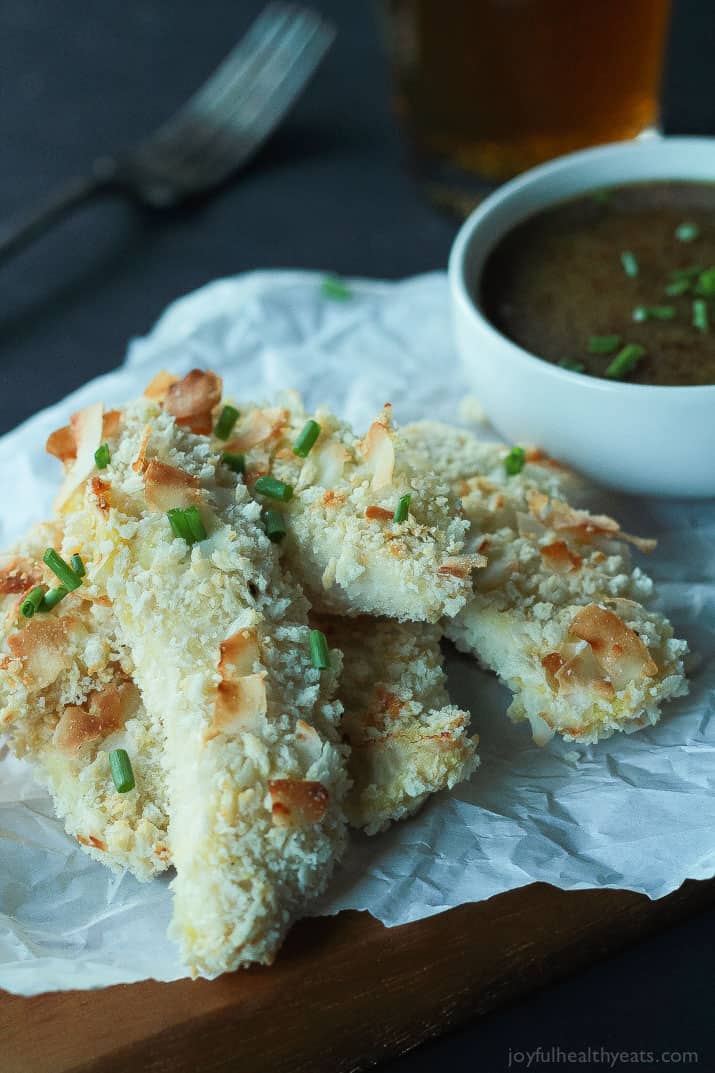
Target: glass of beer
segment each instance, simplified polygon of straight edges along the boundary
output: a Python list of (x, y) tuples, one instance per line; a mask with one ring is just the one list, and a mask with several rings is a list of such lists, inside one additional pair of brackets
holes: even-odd
[(419, 174), (425, 182), (456, 196), (485, 189), (553, 156), (596, 144), (632, 138), (657, 124), (662, 63), (669, 16), (668, 0), (385, 0), (381, 6), (394, 79), (397, 109), (405, 127)]

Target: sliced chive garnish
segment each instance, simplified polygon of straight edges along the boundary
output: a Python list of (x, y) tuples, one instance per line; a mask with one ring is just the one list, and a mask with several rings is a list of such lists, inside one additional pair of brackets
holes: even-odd
[(245, 455), (238, 453), (224, 451), (221, 455), (221, 462), (235, 473), (242, 474), (245, 472)]
[(687, 221), (680, 224), (675, 231), (675, 237), (682, 242), (690, 242), (698, 238), (700, 234), (699, 228), (694, 222)]
[(693, 317), (692, 322), (694, 327), (702, 333), (709, 333), (709, 323), (707, 303), (704, 299), (694, 299), (692, 305), (692, 311)]
[(43, 611), (51, 611), (63, 599), (68, 595), (68, 591), (64, 584), (46, 591), (41, 606), (39, 610)]
[(122, 749), (115, 749), (110, 751), (109, 756), (110, 769), (112, 777), (116, 790), (120, 793), (125, 793), (131, 791), (135, 786), (135, 780), (130, 759), (126, 750)]
[(411, 499), (411, 494), (404, 494), (399, 500), (393, 515), (393, 521), (398, 524), (407, 521)]
[(345, 301), (351, 299), (353, 295), (351, 290), (346, 284), (336, 277), (332, 276), (327, 276), (323, 278), (321, 285), (321, 293), (326, 298), (338, 301)]
[(523, 447), (513, 446), (504, 459), (504, 464), (507, 475), (511, 476), (519, 474), (522, 470), (526, 461), (526, 453)]
[(704, 271), (698, 276), (695, 288), (697, 294), (703, 297), (715, 297), (715, 266)]
[(172, 531), (175, 536), (184, 540), (190, 545), (206, 539), (207, 535), (198, 508), (194, 506), (186, 509), (174, 508), (166, 512)]
[(48, 548), (43, 556), (43, 560), (48, 567), (53, 571), (68, 591), (73, 591), (81, 585), (81, 578), (61, 557), (54, 549)]
[(78, 577), (83, 578), (86, 573), (85, 567), (82, 559), (79, 554), (74, 554), (71, 558), (71, 566)]
[(293, 447), (293, 453), (298, 456), (304, 458), (308, 455), (315, 443), (321, 431), (321, 426), (315, 421), (311, 419), (306, 422)]
[(631, 277), (636, 277), (639, 272), (639, 266), (635, 255), (630, 251), (623, 251), (621, 254), (621, 262), (626, 276)]
[(633, 309), (632, 315), (632, 319), (637, 322), (643, 322), (649, 320), (668, 320), (673, 319), (676, 315), (676, 310), (674, 306), (638, 306)]
[(627, 344), (610, 363), (606, 369), (605, 376), (611, 379), (623, 379), (631, 372), (646, 353), (645, 347), (639, 344)]
[(29, 592), (23, 601), (20, 608), (21, 613), (25, 618), (30, 619), (39, 609), (45, 593), (44, 586), (36, 586)]
[(310, 632), (309, 638), (311, 659), (313, 667), (320, 670), (327, 669), (330, 665), (328, 645), (325, 635), (319, 630), (312, 629)]
[(179, 508), (172, 508), (166, 512), (174, 536), (186, 540), (187, 543), (191, 543), (191, 537), (189, 527), (183, 509)]
[(701, 266), (692, 266), (673, 270), (670, 274), (670, 278), (674, 281), (687, 280), (694, 280), (700, 275), (703, 270)]
[(214, 434), (216, 438), (223, 440), (228, 439), (239, 417), (239, 411), (232, 406), (227, 404), (223, 408), (214, 429)]
[(275, 543), (282, 541), (286, 534), (286, 526), (283, 514), (278, 511), (265, 510), (263, 517), (265, 531), (268, 539)]
[(688, 292), (692, 286), (692, 280), (685, 278), (673, 281), (665, 286), (665, 293), (670, 296), (680, 296)]
[(561, 359), (558, 363), (559, 367), (571, 372), (582, 373), (586, 370), (585, 364), (577, 360), (565, 359)]
[(287, 502), (292, 498), (293, 492), (293, 486), (271, 476), (265, 476), (257, 479), (254, 486), (256, 492), (266, 496), (283, 502)]
[(621, 336), (617, 334), (612, 334), (608, 335), (594, 335), (589, 337), (588, 344), (588, 352), (592, 354), (603, 354), (607, 355), (615, 352), (621, 344)]
[(96, 465), (98, 469), (104, 469), (109, 465), (111, 458), (109, 448), (107, 444), (103, 443), (95, 452), (94, 456)]
[(184, 510), (184, 517), (188, 526), (192, 544), (207, 539), (207, 533), (197, 506), (192, 506)]

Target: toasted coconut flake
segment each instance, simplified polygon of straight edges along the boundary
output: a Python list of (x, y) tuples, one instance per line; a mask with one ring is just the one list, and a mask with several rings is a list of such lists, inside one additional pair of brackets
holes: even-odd
[(321, 501), (324, 507), (337, 507), (342, 506), (345, 502), (346, 496), (340, 493), (336, 493), (334, 490), (330, 489), (323, 494)]
[(474, 569), (483, 568), (487, 566), (487, 559), (484, 555), (478, 554), (467, 554), (448, 557), (438, 569), (438, 574), (453, 576), (459, 578), (466, 578), (471, 574)]
[(557, 692), (559, 684), (556, 675), (566, 661), (560, 653), (556, 652), (551, 652), (541, 659), (541, 663), (544, 668), (549, 684), (553, 690)]
[(395, 455), (391, 429), (391, 407), (386, 406), (381, 416), (374, 421), (359, 446), (372, 474), (372, 488), (377, 490), (391, 484), (393, 476)]
[(234, 680), (253, 673), (256, 663), (260, 661), (260, 651), (257, 632), (255, 628), (245, 628), (239, 630), (223, 641), (219, 647), (220, 656), (218, 666), (219, 674), (223, 680)]
[(121, 411), (116, 409), (105, 412), (103, 416), (103, 423), (102, 434), (104, 440), (113, 438), (118, 434), (121, 426), (122, 416)]
[(45, 448), (46, 452), (58, 458), (63, 464), (76, 458), (77, 452), (77, 447), (74, 432), (71, 426), (65, 426), (56, 430), (50, 434), (46, 442)]
[(564, 541), (556, 541), (550, 544), (542, 546), (540, 550), (542, 561), (545, 567), (557, 573), (566, 573), (580, 569), (582, 561), (581, 557), (570, 549)]
[(364, 515), (367, 520), (373, 521), (388, 522), (393, 520), (393, 512), (381, 507), (370, 505), (365, 510)]
[(262, 671), (235, 679), (221, 681), (218, 686), (213, 718), (211, 725), (204, 734), (204, 740), (208, 742), (220, 734), (235, 735), (248, 731), (256, 734), (261, 730), (267, 711), (267, 700), (265, 683), (266, 672)]
[(632, 544), (644, 552), (653, 551), (658, 541), (639, 537), (623, 532), (616, 520), (606, 515), (592, 515), (588, 511), (575, 509), (565, 502), (555, 499), (549, 503), (548, 497), (532, 490), (527, 497), (530, 511), (545, 524), (558, 532), (566, 532), (580, 542), (589, 543), (601, 536), (622, 540)]
[(151, 434), (152, 427), (151, 424), (147, 424), (144, 429), (138, 451), (137, 456), (132, 463), (132, 469), (139, 474), (143, 474), (147, 468), (146, 453)]
[(23, 594), (39, 584), (42, 579), (42, 572), (30, 560), (16, 559), (0, 569), (0, 596)]
[(604, 677), (602, 669), (596, 659), (592, 650), (588, 645), (584, 645), (582, 649), (577, 652), (557, 669), (553, 675), (560, 693), (566, 694), (585, 689), (599, 694), (605, 699), (613, 699), (615, 692), (613, 684)]
[(226, 446), (226, 451), (242, 453), (280, 434), (287, 422), (289, 416), (288, 411), (282, 408), (270, 408), (266, 409), (253, 409), (240, 422), (235, 434)]
[(174, 384), (178, 382), (178, 377), (165, 370), (161, 370), (151, 381), (144, 392), (144, 396), (156, 401), (161, 402), (165, 397), (170, 387)]
[(101, 839), (93, 835), (85, 836), (77, 834), (77, 840), (83, 845), (97, 849), (101, 851), (106, 852), (108, 848), (106, 843)]
[(98, 509), (104, 514), (108, 513), (110, 506), (109, 496), (110, 484), (97, 476), (91, 478), (91, 493), (95, 500)]
[(95, 453), (102, 441), (103, 417), (103, 408), (101, 402), (89, 406), (72, 416), (71, 423), (76, 446), (76, 458), (68, 471), (63, 485), (55, 501), (55, 509), (60, 510), (74, 492), (90, 475), (95, 467)]
[(175, 508), (185, 508), (197, 502), (200, 498), (200, 483), (198, 478), (180, 469), (154, 459), (147, 466), (144, 477), (146, 502), (149, 509), (162, 512)]
[(303, 471), (315, 472), (315, 482), (322, 487), (330, 489), (342, 479), (345, 466), (349, 458), (348, 450), (341, 444), (333, 441), (329, 441), (321, 445), (319, 441), (314, 450), (308, 458), (301, 472), (300, 484), (311, 483), (310, 481), (303, 482)]
[(329, 793), (323, 784), (317, 781), (286, 779), (270, 780), (268, 786), (272, 804), (272, 818), (275, 825), (280, 827), (299, 828), (318, 823), (322, 820), (328, 807)]
[(572, 634), (588, 643), (599, 665), (618, 690), (633, 681), (658, 674), (658, 668), (640, 637), (613, 612), (597, 604), (593, 603), (579, 610), (573, 620), (570, 629)]
[(70, 706), (66, 707), (54, 731), (53, 744), (61, 751), (68, 753), (75, 752), (88, 743), (102, 739), (122, 728), (126, 718), (127, 705), (123, 701), (122, 694), (116, 686), (111, 686), (91, 694), (85, 707)]
[(27, 684), (36, 689), (42, 689), (53, 683), (69, 663), (70, 659), (66, 642), (68, 632), (75, 621), (67, 616), (60, 618), (45, 616), (36, 616), (20, 631), (9, 636), (7, 641), (9, 649), (14, 657), (21, 660), (23, 665), (23, 678)]
[(222, 392), (222, 379), (212, 372), (193, 369), (184, 378), (171, 384), (167, 389), (163, 402), (163, 409), (175, 418), (178, 425), (187, 427), (195, 433), (207, 435), (211, 432), (212, 424), (211, 416), (213, 409), (220, 403)]
[(303, 720), (299, 719), (296, 723), (295, 733), (296, 741), (298, 747), (308, 765), (318, 760), (322, 753), (322, 744), (320, 736), (314, 727)]

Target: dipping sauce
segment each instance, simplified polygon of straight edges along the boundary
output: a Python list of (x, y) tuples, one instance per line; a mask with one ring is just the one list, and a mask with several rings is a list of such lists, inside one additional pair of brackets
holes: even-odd
[(715, 183), (662, 181), (609, 188), (557, 204), (519, 224), (497, 245), (484, 266), (477, 300), (484, 314), (499, 331), (529, 352), (545, 360), (593, 376), (651, 385), (715, 385)]

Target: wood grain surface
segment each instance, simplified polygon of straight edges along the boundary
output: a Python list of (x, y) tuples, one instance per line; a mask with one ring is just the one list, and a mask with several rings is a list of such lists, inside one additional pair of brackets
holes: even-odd
[(386, 929), (367, 914), (345, 913), (335, 918), (304, 921), (297, 925), (273, 967), (240, 972), (212, 981), (147, 982), (93, 991), (64, 992), (25, 998), (3, 994), (0, 1006), (0, 1069), (5, 1073), (179, 1073), (355, 1073), (466, 1020), (570, 972), (688, 914), (715, 903), (715, 880), (684, 885), (678, 892), (657, 902), (621, 890), (566, 892), (544, 885), (534, 885), (402, 927)]

